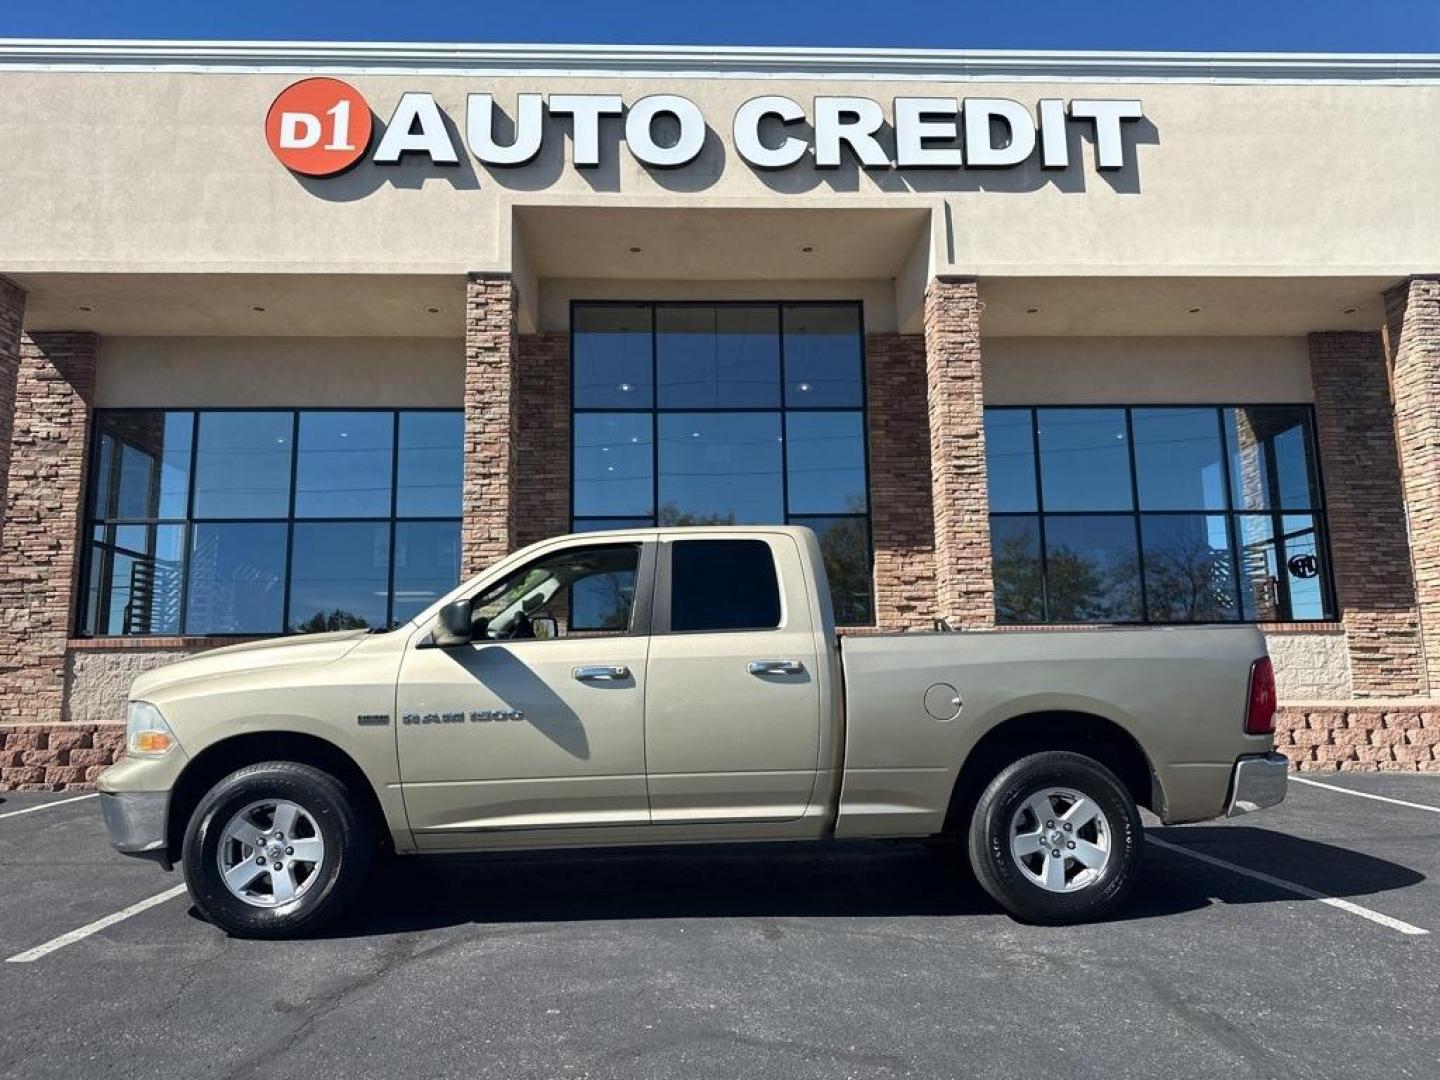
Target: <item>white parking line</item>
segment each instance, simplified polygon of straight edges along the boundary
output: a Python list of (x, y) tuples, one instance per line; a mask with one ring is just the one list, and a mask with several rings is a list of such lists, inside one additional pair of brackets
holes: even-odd
[(1197, 860), (1270, 885), (1308, 899), (1316, 900), (1338, 909), (1358, 916), (1405, 935), (1427, 935), (1430, 931), (1343, 899), (1329, 896), (1299, 884), (1291, 882), (1220, 859), (1201, 852), (1147, 835), (1146, 842)]
[(1296, 776), (1290, 776), (1289, 781), (1353, 796), (1436, 813), (1440, 813), (1440, 807), (1433, 806), (1355, 790)]
[(13, 817), (40, 811), (53, 807), (90, 799), (98, 797), (98, 793), (91, 793), (70, 798), (44, 803), (18, 810), (0, 813), (0, 819)]
[(35, 947), (7, 958), (6, 963), (29, 963), (94, 934), (108, 927), (167, 901), (186, 891), (186, 885), (180, 884), (169, 889)]

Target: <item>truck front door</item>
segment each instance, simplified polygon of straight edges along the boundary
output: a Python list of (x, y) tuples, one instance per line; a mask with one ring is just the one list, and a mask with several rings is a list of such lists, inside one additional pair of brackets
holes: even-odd
[(473, 596), (473, 641), (452, 647), (427, 646), (425, 630), (417, 634), (402, 663), (397, 690), (399, 768), (409, 822), (424, 846), (444, 846), (443, 835), (500, 829), (642, 824), (650, 822), (645, 779), (644, 711), (650, 600), (653, 589), (653, 543), (571, 543), (547, 551)]
[(648, 662), (645, 742), (652, 819), (655, 823), (789, 820), (801, 817), (811, 801), (818, 771), (822, 723), (819, 666), (800, 552), (791, 536), (779, 532), (762, 538), (664, 539), (659, 547), (654, 627)]

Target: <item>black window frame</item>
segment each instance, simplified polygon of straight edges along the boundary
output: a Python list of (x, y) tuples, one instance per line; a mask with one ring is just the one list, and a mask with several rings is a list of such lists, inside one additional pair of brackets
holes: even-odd
[[(1147, 402), (1120, 404), (1110, 402), (1047, 404), (986, 405), (985, 411), (1029, 412), (1035, 505), (1033, 510), (989, 511), (987, 523), (1000, 519), (1032, 519), (1036, 522), (1041, 595), (1045, 618), (1038, 622), (1000, 623), (1006, 626), (1068, 625), (1223, 625), (1332, 624), (1339, 619), (1329, 532), (1328, 508), (1314, 403), (1288, 402)], [(1045, 523), (1048, 517), (1108, 517), (1133, 519), (1140, 618), (1110, 622), (1070, 621), (1051, 618)], [(1143, 519), (1159, 517), (1220, 517), (1225, 520), (1235, 593), (1235, 619), (1176, 620), (1151, 618), (1146, 579)], [(1045, 510), (1039, 412), (1064, 410), (1117, 410), (1123, 413), (1131, 498), (1129, 510)], [(1215, 411), (1225, 504), (1223, 508), (1147, 509), (1141, 507), (1133, 412), (1137, 410), (1167, 408), (1202, 409)], [(1268, 470), (1276, 503), (1260, 510), (1238, 506), (1233, 488), (1230, 438), (1224, 419), (1226, 409), (1294, 409), (1305, 413), (1307, 444), (1312, 453), (1314, 506), (1304, 507), (1285, 506), (1279, 499), (1278, 471), (1270, 461)], [(1322, 613), (1318, 618), (1296, 617), (1292, 610), (1286, 618), (1263, 619), (1246, 618), (1245, 591), (1247, 578), (1243, 571), (1240, 519), (1251, 517), (1269, 518), (1274, 538), (1285, 538), (1284, 517), (1308, 514), (1314, 521), (1315, 549), (1322, 555), (1319, 579)], [(1283, 600), (1277, 599), (1277, 607), (1290, 608), (1288, 576), (1279, 574), (1276, 584)]]
[[(575, 299), (569, 303), (569, 385), (567, 421), (570, 440), (569, 483), (567, 494), (567, 515), (572, 532), (581, 532), (585, 522), (636, 522), (622, 527), (657, 528), (660, 505), (660, 451), (659, 428), (661, 415), (708, 415), (724, 413), (772, 414), (777, 417), (783, 437), (780, 464), (782, 521), (755, 523), (758, 527), (768, 524), (805, 524), (808, 519), (860, 521), (864, 529), (870, 616), (867, 622), (848, 622), (842, 626), (875, 626), (877, 619), (874, 574), (874, 534), (872, 516), (868, 369), (863, 301), (840, 299), (670, 300), (658, 299)], [(767, 307), (776, 309), (779, 400), (774, 406), (665, 407), (660, 404), (658, 311), (662, 308), (720, 308)], [(649, 515), (576, 515), (576, 471), (575, 418), (582, 414), (628, 414), (649, 416), (651, 440), (651, 511)], [(788, 417), (790, 413), (860, 413), (865, 512), (795, 513), (790, 512)], [(649, 406), (576, 406), (576, 311), (585, 308), (649, 308), (651, 397)], [(849, 308), (855, 310), (860, 398), (858, 405), (797, 407), (786, 401), (785, 313), (787, 308)]]
[[(90, 639), (139, 639), (160, 637), (235, 638), (295, 636), (301, 632), (290, 629), (294, 534), (296, 524), (388, 524), (389, 545), (386, 578), (386, 624), (372, 629), (389, 630), (403, 624), (395, 619), (396, 536), (399, 525), (412, 523), (453, 524), (462, 529), (463, 515), (398, 515), (401, 414), (463, 414), (463, 409), (439, 406), (395, 407), (347, 406), (167, 406), (94, 408), (91, 415), (81, 541), (80, 581), (71, 615), (73, 636)], [(285, 527), (285, 560), (280, 626), (278, 630), (232, 632), (216, 631), (191, 631), (188, 627), (192, 547), (195, 525), (280, 525)], [(389, 414), (391, 422), (390, 502), (388, 515), (297, 517), (295, 512), (301, 416), (306, 413), (362, 413)], [(252, 414), (277, 412), (291, 414), (289, 477), (287, 515), (282, 517), (194, 516), (200, 424), (202, 414)], [(96, 528), (112, 526), (178, 526), (182, 529), (179, 610), (180, 618), (178, 631), (112, 634), (88, 631)], [(97, 514), (96, 498), (102, 445), (103, 417), (115, 415), (190, 413), (191, 427), (184, 517), (112, 518)], [(459, 452), (464, 454), (463, 435)]]

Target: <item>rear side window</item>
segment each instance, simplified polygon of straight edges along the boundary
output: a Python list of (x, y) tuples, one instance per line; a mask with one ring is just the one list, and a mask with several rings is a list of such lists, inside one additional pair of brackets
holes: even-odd
[(780, 626), (780, 602), (778, 582), (770, 547), (760, 540), (694, 540), (674, 542), (671, 555), (671, 630), (676, 632), (768, 629)]

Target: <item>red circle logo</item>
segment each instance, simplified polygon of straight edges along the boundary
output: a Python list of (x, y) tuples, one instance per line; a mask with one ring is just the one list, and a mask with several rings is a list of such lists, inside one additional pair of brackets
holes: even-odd
[(333, 78), (315, 77), (294, 83), (281, 92), (272, 104), (266, 118), (265, 129), (267, 143), (277, 159), (290, 170), (301, 175), (316, 177), (334, 176), (356, 164), (367, 152), (373, 131), (371, 111), (363, 96), (347, 83)]

